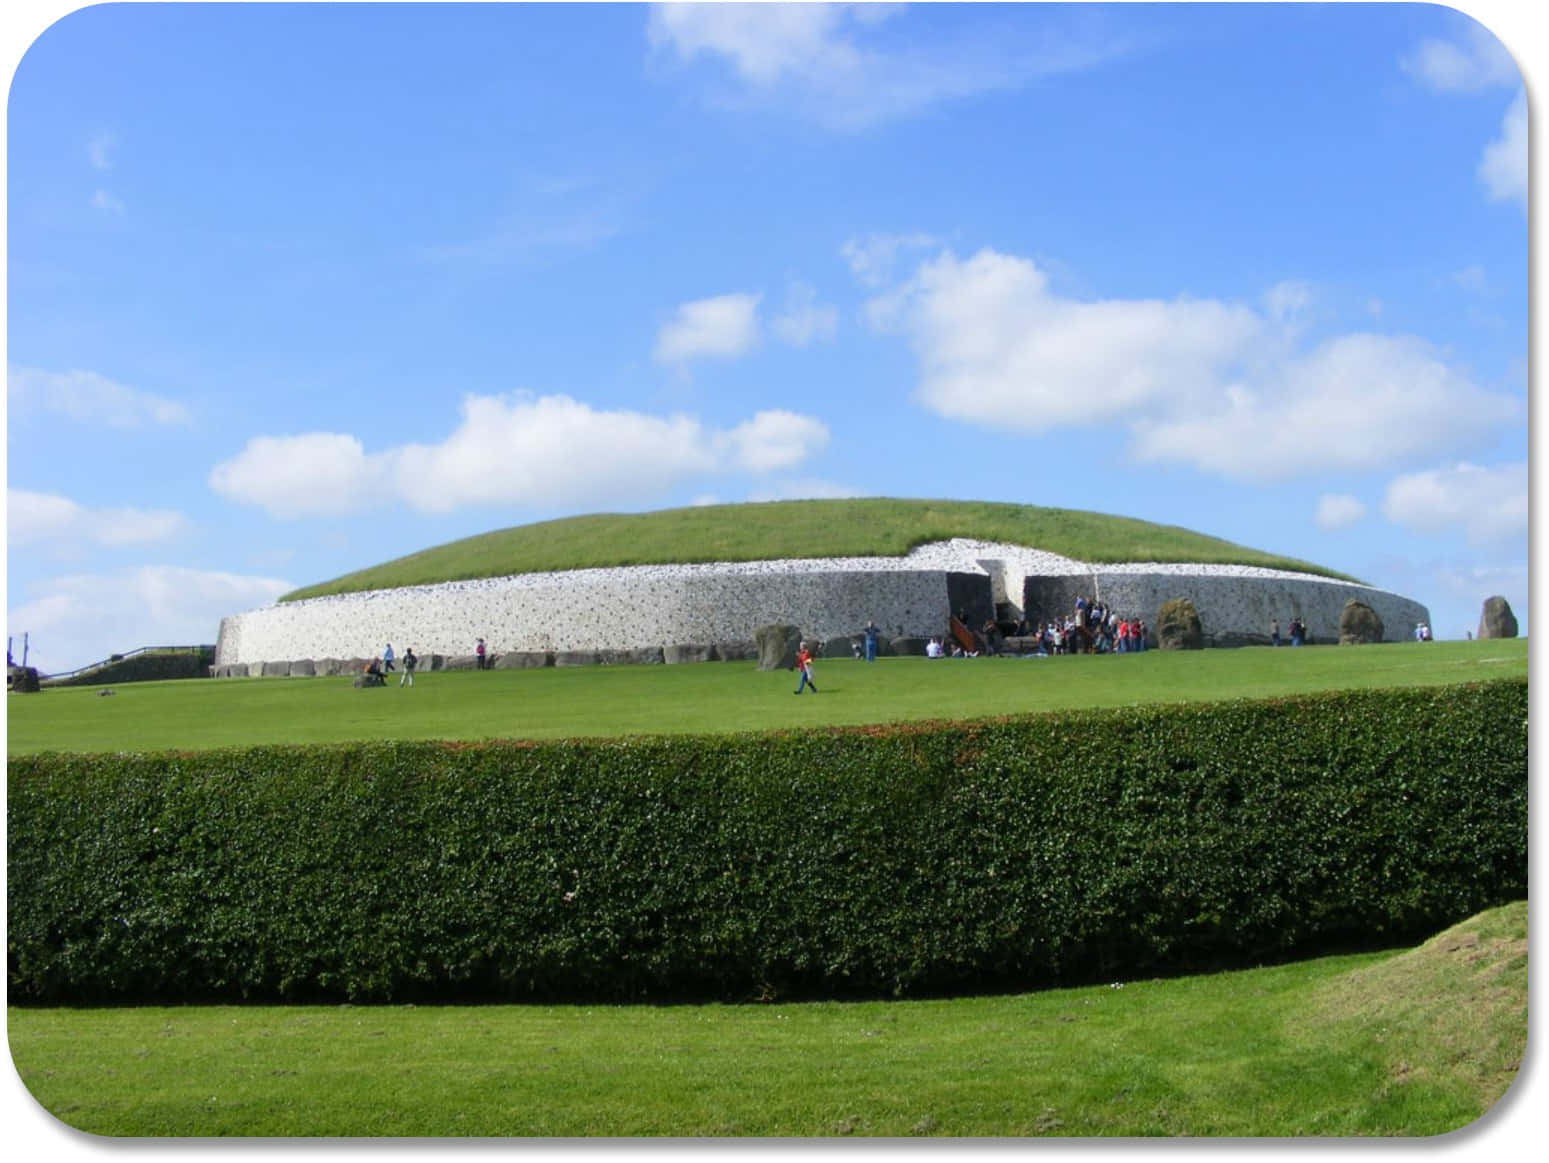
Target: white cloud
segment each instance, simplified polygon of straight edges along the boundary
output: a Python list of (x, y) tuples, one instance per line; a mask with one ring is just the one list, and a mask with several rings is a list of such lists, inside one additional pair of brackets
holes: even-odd
[(652, 47), (686, 63), (702, 56), (728, 65), (737, 87), (720, 95), (722, 105), (777, 107), (833, 130), (852, 132), (891, 118), (906, 116), (941, 101), (1016, 88), (1034, 78), (1092, 67), (1127, 52), (1127, 46), (1111, 27), (1095, 27), (1090, 19), (1058, 29), (1050, 17), (1038, 43), (1011, 43), (998, 30), (948, 39), (935, 35), (924, 50), (912, 39), (887, 36), (885, 27), (902, 5), (758, 3), (654, 4), (647, 33)]
[(1418, 532), (1431, 533), (1460, 528), (1471, 543), (1484, 544), (1526, 535), (1528, 531), (1529, 486), (1528, 465), (1526, 461), (1485, 468), (1464, 462), (1450, 468), (1402, 475), (1389, 482), (1382, 508), (1387, 519)]
[(1443, 92), (1475, 92), (1494, 87), (1521, 84), (1521, 75), (1511, 55), (1494, 35), (1478, 23), (1469, 23), (1462, 43), (1433, 39), (1424, 40), (1413, 53), (1400, 61), (1401, 68), (1429, 88)]
[(832, 339), (837, 332), (838, 312), (836, 307), (818, 303), (815, 288), (805, 283), (794, 281), (788, 285), (785, 310), (771, 321), (771, 329), (784, 342), (794, 347), (805, 348), (815, 341)]
[(1348, 527), (1359, 521), (1366, 514), (1366, 505), (1349, 494), (1324, 494), (1319, 497), (1314, 520), (1318, 527), (1328, 531), (1337, 531)]
[(1453, 282), (1460, 288), (1473, 294), (1484, 294), (1488, 288), (1486, 274), (1482, 265), (1476, 263), (1460, 269), (1453, 274)]
[(819, 63), (826, 68), (847, 71), (856, 67), (858, 54), (840, 30), (847, 17), (840, 6), (829, 4), (703, 4), (669, 3), (652, 6), (648, 35), (654, 45), (670, 44), (685, 59), (704, 52), (729, 58), (738, 74), (751, 85), (769, 86), (788, 76), (808, 74)]
[(865, 492), (850, 486), (813, 478), (802, 478), (778, 481), (750, 493), (746, 499), (750, 502), (764, 502), (786, 500), (825, 499), (842, 499), (865, 496)]
[(1180, 461), (1234, 479), (1267, 481), (1311, 473), (1364, 470), (1399, 464), (1480, 440), (1522, 416), (1522, 406), (1515, 398), (1483, 391), (1446, 363), (1430, 344), (1414, 336), (1355, 333), (1332, 338), (1306, 354), (1290, 356), (1279, 368), (1267, 369), (1253, 388), (1225, 387), (1213, 408), (1144, 422), (1137, 433), (1134, 452), (1142, 459)]
[(931, 235), (917, 232), (908, 234), (894, 234), (878, 233), (846, 241), (841, 248), (841, 254), (846, 260), (854, 277), (864, 286), (871, 288), (881, 287), (892, 279), (894, 266), (899, 256), (904, 252), (937, 246), (937, 240)]
[(118, 144), (116, 136), (111, 133), (103, 132), (93, 136), (87, 143), (87, 157), (92, 168), (105, 171), (112, 168), (112, 159), (111, 154)]
[(316, 432), (284, 437), (259, 436), (250, 440), (239, 455), (214, 467), (208, 481), (214, 490), (227, 498), (257, 505), (276, 517), (336, 516), (364, 509), (393, 493), (397, 484), (392, 478), (390, 461), (380, 454), (369, 458), (359, 440), (346, 434)]
[(190, 413), (184, 405), (162, 396), (127, 387), (91, 371), (50, 372), (32, 368), (12, 366), (8, 372), (8, 399), (13, 408), (23, 409), (34, 407), (60, 414), (81, 422), (102, 424), (119, 429), (134, 429), (149, 425), (181, 425), (191, 423)]
[(1525, 214), (1528, 206), (1529, 156), (1528, 118), (1525, 90), (1520, 90), (1503, 118), (1501, 137), (1486, 147), (1478, 168), (1478, 178), (1485, 186), (1489, 198), (1494, 201), (1517, 201)]
[(94, 193), (91, 200), (92, 206), (96, 209), (115, 214), (124, 214), (127, 208), (121, 199), (106, 190), (99, 188)]
[(1312, 289), (1304, 282), (1288, 280), (1271, 287), (1264, 297), (1265, 305), (1270, 319), (1286, 327), (1295, 327), (1302, 323), (1313, 300)]
[(804, 461), (827, 445), (830, 433), (823, 423), (811, 417), (781, 410), (760, 411), (750, 420), (736, 426), (726, 435), (726, 442), (734, 452), (736, 463), (749, 471), (762, 472), (787, 468)]
[(874, 326), (907, 334), (920, 359), (922, 376), (917, 397), (927, 408), (948, 418), (1037, 433), (1064, 424), (1123, 422), (1127, 410), (1194, 394), (1195, 385), (1215, 382), (1262, 332), (1262, 320), (1246, 308), (1196, 300), (1079, 302), (1052, 294), (1045, 275), (1031, 261), (985, 249), (963, 262), (948, 252), (921, 265), (908, 282), (870, 301), (866, 310)]
[(107, 573), (56, 577), (28, 588), (41, 595), (7, 610), (8, 632), (19, 639), (24, 631), (29, 635), (29, 661), (44, 671), (56, 673), (145, 646), (214, 644), (222, 617), (268, 603), (296, 586), (284, 580), (170, 566), (142, 566)]
[(506, 504), (548, 508), (581, 504), (633, 502), (663, 494), (682, 481), (740, 471), (760, 472), (792, 466), (821, 449), (829, 438), (826, 427), (816, 419), (782, 411), (761, 412), (729, 430), (711, 429), (689, 416), (660, 417), (633, 411), (602, 411), (563, 395), (537, 397), (522, 392), (508, 396), (466, 396), (459, 426), (439, 445), (408, 444), (369, 454), (354, 436), (329, 433), (253, 438), (238, 455), (216, 466), (209, 476), (211, 487), (231, 500), (258, 506), (277, 518), (336, 515), (400, 503), (424, 512), (443, 512), (471, 504)]
[(1268, 296), (1280, 319), (1240, 305), (1200, 299), (1080, 301), (1053, 293), (1043, 272), (1029, 260), (985, 249), (964, 261), (947, 252), (921, 265), (908, 281), (869, 300), (866, 311), (874, 326), (906, 335), (920, 359), (919, 402), (940, 416), (1003, 430), (1040, 432), (1063, 426), (1105, 426), (1131, 432), (1131, 454), (1142, 460), (1177, 461), (1234, 479), (1267, 480), (1319, 472), (1376, 468), (1459, 447), (1521, 417), (1521, 401), (1479, 389), (1418, 337), (1357, 333), (1333, 337), (1306, 351), (1296, 349), (1296, 329), (1284, 319), (1305, 297), (1295, 284), (1284, 284)]
[(663, 326), (658, 335), (653, 355), (660, 362), (680, 364), (691, 359), (708, 358), (733, 358), (743, 355), (759, 341), (757, 310), (761, 295), (749, 293), (734, 293), (684, 303), (679, 306), (672, 320)]
[(172, 510), (120, 508), (89, 509), (63, 496), (11, 489), (7, 493), (7, 541), (12, 548), (51, 543), (58, 546), (96, 545), (112, 547), (166, 540), (184, 531), (187, 522), (182, 514)]
[(521, 180), (508, 205), (488, 227), (469, 239), (420, 247), (419, 253), (429, 261), (494, 265), (537, 262), (556, 253), (590, 250), (620, 234), (627, 216), (624, 209), (629, 197), (617, 183), (583, 174), (572, 173), (559, 175), (528, 175)]
[(1497, 594), (1507, 596), (1516, 616), (1521, 620), (1526, 609), (1530, 583), (1530, 573), (1528, 564), (1454, 563), (1435, 566), (1432, 575), (1435, 581), (1450, 597), (1475, 598), (1482, 605), (1485, 598)]

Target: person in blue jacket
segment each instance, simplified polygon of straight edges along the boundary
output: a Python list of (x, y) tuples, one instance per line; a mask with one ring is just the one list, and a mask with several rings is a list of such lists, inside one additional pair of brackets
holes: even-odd
[(874, 662), (877, 656), (878, 642), (880, 631), (872, 619), (868, 621), (863, 631), (864, 637), (864, 650), (866, 662)]

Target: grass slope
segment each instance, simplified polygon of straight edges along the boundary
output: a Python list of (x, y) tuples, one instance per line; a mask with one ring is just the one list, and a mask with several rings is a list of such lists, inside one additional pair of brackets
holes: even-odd
[(448, 543), (291, 592), (281, 602), (338, 593), (506, 575), (592, 567), (843, 556), (897, 556), (921, 544), (957, 537), (1014, 543), (1092, 562), (1144, 561), (1258, 565), (1353, 580), (1324, 567), (1247, 548), (1181, 528), (1091, 512), (1002, 503), (864, 498), (702, 506), (627, 515), (603, 514), (574, 517), (505, 529)]
[(1338, 689), (1432, 685), (1528, 675), (1527, 639), (1186, 652), (1152, 651), (1137, 655), (941, 660), (887, 657), (875, 663), (821, 659), (815, 670), (821, 694), (794, 697), (791, 672), (759, 672), (751, 662), (420, 673), (413, 688), (353, 689), (350, 677), (204, 680), (128, 684), (106, 699), (89, 687), (8, 696), (8, 753), (216, 748), (251, 744), (337, 742), (366, 739), (562, 738), (832, 727), (936, 719), (970, 719), (1072, 708), (1269, 697)]
[(1019, 995), (929, 1001), (673, 1007), (211, 1007), (9, 1010), (9, 1040), (18, 1074), (40, 1104), (68, 1125), (96, 1134), (123, 1136), (1411, 1136), (1444, 1134), (1477, 1119), (1507, 1090), (1521, 1064), (1527, 1036), (1526, 902), (1518, 902), (1468, 920), (1415, 950), (1325, 958), (1248, 971)]

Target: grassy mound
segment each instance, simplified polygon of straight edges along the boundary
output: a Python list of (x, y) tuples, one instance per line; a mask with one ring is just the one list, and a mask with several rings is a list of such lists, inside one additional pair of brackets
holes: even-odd
[(205, 677), (214, 658), (214, 646), (201, 646), (192, 648), (152, 648), (113, 658), (103, 663), (66, 677), (45, 679), (45, 685), (52, 687), (79, 686), (92, 686), (115, 683), (168, 680)]
[(866, 498), (701, 506), (637, 514), (595, 514), (513, 527), (447, 543), (288, 593), (281, 601), (360, 591), (519, 574), (595, 567), (846, 556), (898, 556), (921, 544), (957, 538), (1007, 542), (1101, 564), (1134, 561), (1247, 565), (1285, 569), (1350, 580), (1347, 575), (1294, 559), (1273, 555), (1177, 527), (1084, 511), (1002, 503)]

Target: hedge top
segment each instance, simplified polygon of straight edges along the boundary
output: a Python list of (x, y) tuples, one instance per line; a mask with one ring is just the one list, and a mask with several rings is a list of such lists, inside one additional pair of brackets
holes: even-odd
[(634, 514), (593, 514), (512, 527), (444, 544), (290, 592), (281, 602), (334, 594), (518, 574), (587, 568), (805, 558), (899, 556), (922, 544), (961, 538), (1017, 544), (1093, 563), (1150, 562), (1262, 566), (1357, 581), (1325, 567), (1252, 549), (1178, 527), (1085, 511), (1005, 503), (881, 498), (859, 498), (697, 506)]

